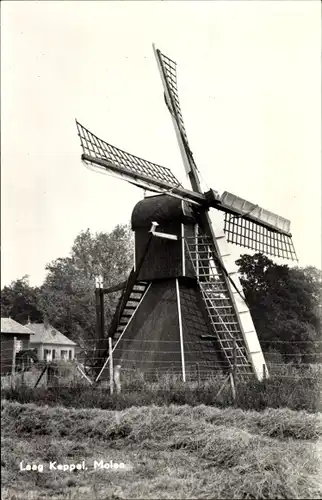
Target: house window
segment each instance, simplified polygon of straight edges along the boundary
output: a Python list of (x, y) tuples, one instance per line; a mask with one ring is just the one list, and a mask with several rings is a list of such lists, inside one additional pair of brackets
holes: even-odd
[(72, 350), (69, 350), (69, 360), (72, 360)]
[(56, 352), (54, 348), (52, 351), (52, 359), (54, 360), (56, 357)]
[(17, 353), (23, 349), (23, 345), (22, 340), (16, 340), (16, 353)]
[(44, 360), (48, 362), (52, 360), (52, 351), (49, 349), (44, 349)]
[(67, 360), (67, 350), (61, 350), (61, 359), (63, 360)]

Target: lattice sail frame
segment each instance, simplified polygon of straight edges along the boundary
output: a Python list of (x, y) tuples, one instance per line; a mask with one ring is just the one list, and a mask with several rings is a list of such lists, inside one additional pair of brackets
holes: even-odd
[(197, 169), (188, 141), (187, 135), (184, 124), (183, 117), (179, 100), (177, 84), (177, 76), (176, 63), (153, 46), (154, 51), (163, 84), (164, 90), (165, 101), (172, 118), (182, 158), (186, 173), (189, 177), (193, 190), (202, 193), (197, 173)]
[(174, 187), (181, 186), (180, 182), (176, 178), (172, 173), (170, 169), (151, 162), (126, 152), (100, 139), (83, 126), (76, 120), (76, 123), (83, 151), (84, 154), (94, 158), (96, 158), (110, 162), (115, 166), (123, 168), (132, 174), (141, 174), (147, 177), (154, 178), (166, 183)]
[(186, 145), (188, 145), (188, 140), (187, 135), (184, 124), (183, 117), (180, 105), (178, 93), (177, 80), (177, 64), (172, 60), (166, 56), (158, 50), (156, 51), (158, 58), (163, 74), (167, 87), (168, 93), (169, 91), (170, 102), (166, 101), (168, 107), (171, 113), (174, 112), (178, 127), (183, 136)]
[(248, 248), (252, 250), (284, 259), (297, 260), (297, 257), (291, 236), (277, 232), (247, 219), (229, 214), (230, 213), (225, 213), (224, 226), (224, 231), (227, 236), (227, 241), (232, 244)]

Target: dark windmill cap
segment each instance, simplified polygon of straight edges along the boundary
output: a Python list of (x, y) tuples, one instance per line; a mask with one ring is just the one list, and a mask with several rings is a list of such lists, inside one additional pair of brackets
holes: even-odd
[(167, 194), (162, 194), (154, 196), (147, 197), (136, 204), (133, 210), (131, 222), (132, 224), (132, 230), (144, 227), (151, 227), (151, 221), (156, 221), (161, 225), (169, 222), (173, 223), (177, 222), (187, 224), (195, 223), (196, 221), (191, 205), (187, 202)]

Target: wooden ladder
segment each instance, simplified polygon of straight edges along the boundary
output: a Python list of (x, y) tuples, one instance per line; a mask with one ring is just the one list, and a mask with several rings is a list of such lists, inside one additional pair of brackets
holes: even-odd
[(227, 242), (224, 233), (216, 237), (216, 245), (220, 253), (221, 261), (216, 257), (217, 253), (211, 238), (199, 233), (194, 236), (185, 238), (186, 247), (193, 266), (209, 318), (215, 332), (215, 336), (220, 344), (228, 364), (232, 368), (234, 356), (236, 360), (236, 370), (241, 374), (255, 373), (256, 377), (261, 381), (264, 371), (268, 373), (255, 328), (247, 305), (244, 298), (242, 286), (238, 277), (237, 270)]

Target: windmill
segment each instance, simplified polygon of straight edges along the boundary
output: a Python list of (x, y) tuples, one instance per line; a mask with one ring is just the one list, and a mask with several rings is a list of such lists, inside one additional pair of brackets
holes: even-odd
[[(146, 197), (135, 206), (132, 215), (132, 226), (135, 242), (134, 266), (126, 282), (104, 289), (100, 287), (100, 293), (123, 290), (108, 332), (108, 337), (99, 348), (101, 357), (95, 368), (95, 381), (101, 379), (108, 373), (107, 364), (112, 351), (114, 362), (126, 370), (138, 369), (147, 372), (157, 368), (182, 372), (183, 379), (198, 364), (200, 371), (231, 370), (233, 365), (241, 377), (252, 373), (260, 381), (268, 373), (260, 344), (244, 295), (230, 247), (230, 243), (274, 256), (296, 260), (290, 229), (290, 221), (226, 191), (220, 195), (216, 190), (202, 191), (196, 164), (188, 142), (178, 95), (176, 63), (153, 47), (164, 89), (165, 103), (171, 115), (185, 170), (191, 184), (192, 190), (184, 188), (169, 169), (125, 152), (100, 139), (76, 121), (83, 152), (81, 159), (89, 167), (123, 179), (156, 195)], [(212, 224), (209, 211), (224, 212), (223, 227)]]

